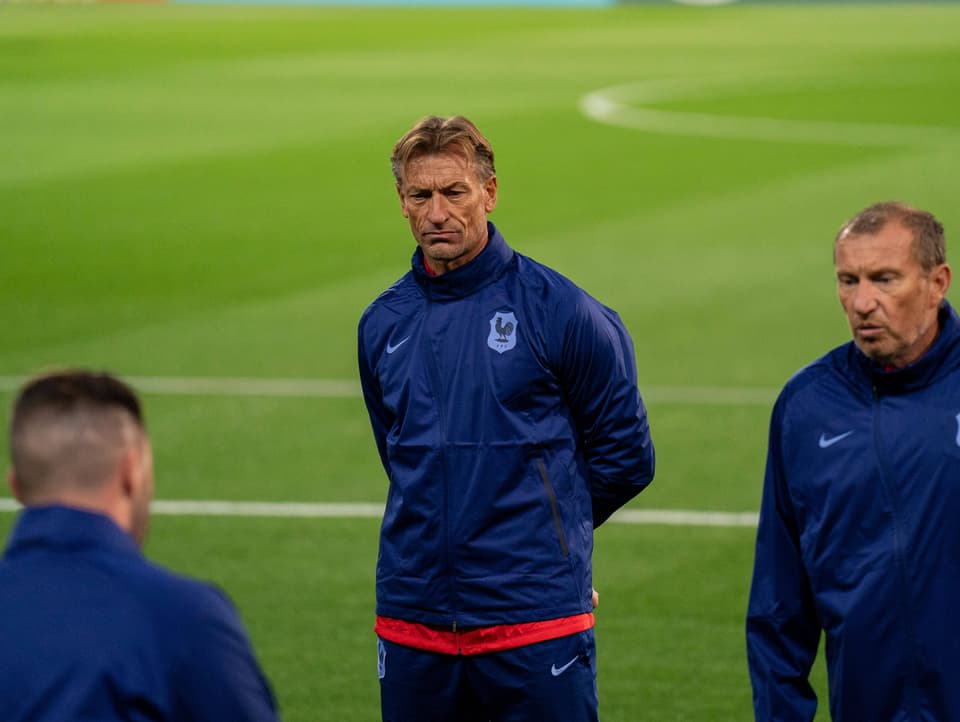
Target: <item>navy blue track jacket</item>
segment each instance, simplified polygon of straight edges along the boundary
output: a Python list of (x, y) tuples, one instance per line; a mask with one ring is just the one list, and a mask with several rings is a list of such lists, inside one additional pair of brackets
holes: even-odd
[(654, 454), (644, 407), (637, 388), (633, 344), (618, 316), (559, 274), (511, 250), (495, 227), (488, 223), (489, 243), (472, 262), (434, 278), (426, 273), (420, 248), (413, 255), (412, 270), (370, 304), (359, 324), (359, 373), (379, 453), (390, 480), (377, 568), (377, 615), (433, 625), (483, 626), (553, 619), (591, 611), (591, 561), (593, 529), (652, 481)]
[(830, 683), (830, 711), (835, 722), (943, 722), (960, 719), (960, 321), (946, 302), (940, 310), (940, 334), (929, 351), (906, 369), (885, 373), (849, 342), (802, 370), (788, 382), (774, 408), (747, 623), (748, 656), (757, 720), (810, 721), (817, 703), (807, 678), (823, 628)]
[(10, 722), (276, 722), (274, 698), (258, 666), (238, 616), (228, 599), (214, 587), (171, 573), (145, 560), (129, 535), (106, 516), (61, 506), (27, 508), (18, 519), (0, 567), (0, 721)]

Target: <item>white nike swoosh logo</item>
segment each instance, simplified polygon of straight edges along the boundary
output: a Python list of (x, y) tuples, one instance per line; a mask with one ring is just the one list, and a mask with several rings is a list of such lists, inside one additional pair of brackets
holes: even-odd
[(554, 663), (551, 668), (551, 673), (554, 677), (559, 676), (562, 674), (580, 658), (580, 655), (577, 655), (571, 660), (563, 666), (558, 668)]
[(854, 432), (852, 430), (845, 433), (828, 438), (822, 433), (818, 443), (820, 448), (827, 448), (850, 436)]
[(401, 340), (395, 345), (391, 345), (388, 341), (386, 348), (386, 354), (392, 354), (401, 346), (407, 341), (411, 338), (408, 336)]

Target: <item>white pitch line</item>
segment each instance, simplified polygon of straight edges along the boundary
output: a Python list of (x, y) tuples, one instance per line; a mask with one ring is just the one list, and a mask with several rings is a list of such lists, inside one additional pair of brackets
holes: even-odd
[[(154, 500), (151, 504), (151, 513), (157, 515), (184, 516), (220, 516), (288, 518), (293, 517), (310, 518), (381, 518), (384, 511), (384, 505), (375, 503), (319, 503), (297, 502), (247, 502), (212, 500)], [(17, 511), (23, 507), (13, 498), (0, 498), (0, 512)]]
[[(143, 393), (162, 395), (281, 397), (302, 398), (359, 398), (361, 394), (360, 385), (356, 381), (341, 379), (201, 377), (134, 377), (124, 377), (134, 388)], [(757, 387), (645, 386), (641, 386), (641, 394), (646, 402), (685, 405), (770, 406), (776, 398), (777, 390)], [(15, 391), (25, 382), (26, 376), (0, 376), (0, 391)]]
[[(188, 516), (221, 516), (242, 517), (378, 519), (382, 517), (385, 506), (375, 503), (318, 503), (296, 502), (248, 502), (201, 500), (157, 500), (152, 503), (151, 510), (154, 515)], [(610, 523), (654, 525), (736, 527), (756, 527), (758, 514), (750, 512), (716, 512), (677, 510), (649, 510), (625, 509), (613, 514)], [(0, 498), (0, 512), (17, 511), (22, 507), (12, 498)]]
[(678, 510), (635, 509), (624, 509), (617, 512), (610, 518), (611, 522), (630, 524), (733, 527), (755, 528), (758, 523), (758, 514), (754, 512), (721, 512)]
[(385, 505), (373, 503), (319, 503), (297, 502), (244, 502), (220, 501), (161, 500), (151, 503), (151, 511), (157, 514), (179, 516), (229, 516), (286, 518), (292, 517), (309, 518), (382, 518)]

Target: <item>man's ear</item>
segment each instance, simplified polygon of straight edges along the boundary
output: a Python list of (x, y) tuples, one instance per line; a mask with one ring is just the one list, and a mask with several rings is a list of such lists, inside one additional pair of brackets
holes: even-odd
[(934, 298), (932, 299), (938, 307), (945, 296), (951, 284), (952, 276), (952, 272), (949, 265), (944, 263), (933, 269), (930, 276)]
[(118, 462), (117, 469), (117, 475), (120, 487), (124, 497), (128, 498), (132, 498), (136, 495), (140, 481), (140, 453), (135, 444), (125, 449)]
[(19, 481), (16, 474), (15, 470), (12, 466), (8, 472), (7, 480), (11, 493), (15, 499), (21, 503), (23, 503)]
[(497, 198), (498, 184), (496, 175), (492, 175), (488, 180), (483, 183), (483, 187), (486, 195), (485, 206), (485, 211), (489, 214), (495, 209), (497, 202)]

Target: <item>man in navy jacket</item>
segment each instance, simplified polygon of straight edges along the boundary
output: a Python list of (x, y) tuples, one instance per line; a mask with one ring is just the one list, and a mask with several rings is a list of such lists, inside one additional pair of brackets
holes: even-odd
[(395, 146), (392, 161), (401, 207), (417, 242), (411, 270), (370, 305), (359, 327), (359, 374), (378, 450), (390, 481), (377, 566), (377, 622), (383, 719), (412, 722), (463, 720), (595, 720), (597, 716), (591, 565), (593, 530), (652, 480), (655, 460), (644, 406), (637, 388), (633, 344), (618, 316), (559, 274), (513, 251), (487, 217), (498, 201), (492, 148), (470, 120), (430, 117), (416, 124)]
[(9, 480), (15, 496), (25, 505), (0, 565), (0, 720), (7, 722), (276, 722), (274, 698), (259, 668), (236, 611), (224, 594), (211, 586), (175, 575), (145, 560), (138, 549), (145, 537), (153, 485), (152, 458), (138, 399), (129, 387), (109, 375), (76, 371), (57, 373), (34, 379), (23, 388), (14, 404), (10, 433), (12, 465)]
[(870, 206), (843, 226), (835, 240), (834, 255), (839, 296), (854, 338), (799, 372), (788, 382), (774, 407), (747, 623), (747, 646), (756, 720), (812, 720), (818, 703), (807, 677), (823, 630), (830, 685), (830, 711), (835, 722), (960, 721), (960, 449), (960, 321), (944, 298), (951, 280), (942, 225), (930, 214), (893, 201)]

